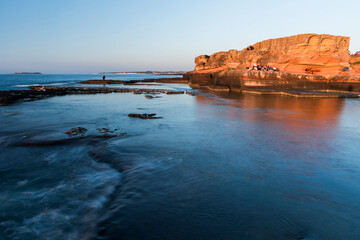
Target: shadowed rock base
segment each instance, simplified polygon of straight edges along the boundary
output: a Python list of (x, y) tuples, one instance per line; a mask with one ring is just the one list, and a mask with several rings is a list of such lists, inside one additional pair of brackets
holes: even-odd
[[(304, 92), (303, 96), (316, 96), (314, 95), (334, 97), (337, 94), (342, 97), (352, 97), (360, 95), (360, 75), (329, 75), (325, 76), (321, 75), (301, 74), (281, 72), (237, 70), (226, 70), (226, 71), (210, 73), (188, 73), (183, 76), (189, 80), (189, 85), (195, 89), (205, 89), (213, 91), (227, 91), (238, 92), (253, 91), (272, 92), (272, 94), (289, 91)], [(332, 93), (325, 95), (324, 92)], [(304, 94), (307, 92), (312, 92), (308, 94)]]

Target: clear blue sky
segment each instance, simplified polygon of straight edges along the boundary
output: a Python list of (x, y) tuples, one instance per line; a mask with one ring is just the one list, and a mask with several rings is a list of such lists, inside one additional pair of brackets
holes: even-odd
[(360, 33), (359, 28), (360, 0), (341, 1), (335, 0), (303, 0), (299, 1), (275, 0), (242, 1), (238, 0), (184, 0), (180, 1), (162, 0), (63, 0), (59, 1), (45, 0), (0, 0), (0, 73), (11, 73), (17, 71), (40, 71), (44, 73), (90, 73), (103, 71), (168, 70), (192, 70), (194, 66), (194, 57), (203, 54), (210, 54), (218, 51), (243, 48), (250, 44), (267, 39), (288, 36), (303, 33), (322, 33), (347, 36), (351, 37), (350, 51), (360, 50)]

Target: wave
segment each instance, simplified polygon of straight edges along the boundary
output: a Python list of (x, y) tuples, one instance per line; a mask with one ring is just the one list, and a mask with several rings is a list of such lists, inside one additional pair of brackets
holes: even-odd
[(27, 84), (23, 85), (14, 85), (10, 87), (16, 87), (23, 88), (26, 87), (24, 88), (31, 86), (40, 86), (40, 84)]
[(22, 88), (26, 88), (32, 86), (43, 86), (41, 85), (48, 86), (53, 86), (66, 85), (70, 85), (75, 84), (75, 82), (71, 82), (67, 81), (68, 82), (60, 82), (46, 83), (42, 83), (26, 84), (21, 84), (10, 86), (13, 87)]

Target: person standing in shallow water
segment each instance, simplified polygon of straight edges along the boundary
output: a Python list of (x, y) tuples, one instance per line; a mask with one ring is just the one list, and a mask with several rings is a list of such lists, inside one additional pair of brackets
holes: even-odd
[[(104, 81), (105, 81), (105, 76), (104, 74), (102, 78), (103, 80)], [(103, 86), (104, 88), (106, 84), (105, 83), (105, 82), (103, 82)]]

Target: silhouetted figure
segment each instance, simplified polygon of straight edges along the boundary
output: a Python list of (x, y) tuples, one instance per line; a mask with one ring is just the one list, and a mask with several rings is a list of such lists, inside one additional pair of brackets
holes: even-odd
[(103, 75), (102, 79), (103, 77), (103, 81), (105, 81), (105, 75)]
[(254, 50), (254, 47), (251, 45), (250, 44), (247, 48), (247, 50)]

